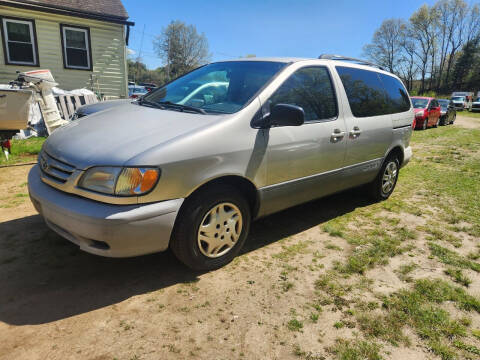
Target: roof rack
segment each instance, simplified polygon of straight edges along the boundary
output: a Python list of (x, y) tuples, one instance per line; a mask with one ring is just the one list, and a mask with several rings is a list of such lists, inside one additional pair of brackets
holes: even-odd
[(318, 57), (318, 59), (336, 60), (343, 61), (349, 61), (354, 62), (361, 65), (366, 65), (376, 67), (382, 70), (386, 70), (384, 68), (378, 65), (368, 61), (351, 57), (348, 57), (340, 55), (327, 54), (323, 54)]

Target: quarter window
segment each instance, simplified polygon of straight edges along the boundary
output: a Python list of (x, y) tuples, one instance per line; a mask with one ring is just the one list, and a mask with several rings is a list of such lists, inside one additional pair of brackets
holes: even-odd
[(91, 70), (90, 38), (89, 28), (83, 28), (61, 25), (61, 30), (63, 50), (64, 62), (65, 68), (87, 70)]
[(337, 104), (334, 90), (328, 70), (324, 67), (306, 67), (298, 70), (287, 79), (276, 91), (270, 99), (270, 108), (279, 103), (296, 105), (302, 107), (305, 113), (305, 122), (309, 122), (335, 118), (337, 115)]
[(36, 40), (34, 24), (34, 20), (28, 20), (8, 18), (2, 18), (2, 30), (6, 64), (23, 65), (30, 65), (37, 66), (38, 62)]
[(346, 92), (352, 113), (356, 117), (368, 117), (389, 114), (389, 107), (386, 100), (386, 93), (379, 77), (376, 72), (361, 69), (346, 67), (337, 67), (337, 71), (339, 74)]

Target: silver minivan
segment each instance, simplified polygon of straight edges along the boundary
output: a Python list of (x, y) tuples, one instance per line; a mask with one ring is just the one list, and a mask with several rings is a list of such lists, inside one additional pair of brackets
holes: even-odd
[(322, 56), (318, 59), (276, 58), (223, 61), (205, 65), (177, 79), (136, 101), (122, 102), (75, 121), (55, 131), (45, 142), (36, 166), (30, 170), (28, 182), (30, 196), (35, 207), (52, 229), (87, 252), (109, 257), (127, 257), (162, 251), (168, 248), (186, 265), (197, 270), (211, 270), (225, 265), (237, 255), (246, 241), (252, 220), (327, 195), (363, 185), (377, 201), (387, 199), (395, 188), (400, 168), (410, 160), (412, 153), (409, 145), (414, 115), (407, 91), (396, 76), (362, 61), (334, 56)]

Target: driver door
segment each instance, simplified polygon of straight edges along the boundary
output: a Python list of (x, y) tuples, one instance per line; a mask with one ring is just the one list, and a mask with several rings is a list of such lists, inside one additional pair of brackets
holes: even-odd
[(341, 184), (342, 168), (344, 164), (346, 149), (346, 130), (343, 116), (339, 115), (337, 98), (329, 69), (325, 66), (307, 66), (297, 70), (276, 90), (263, 107), (267, 112), (277, 104), (290, 104), (302, 107), (305, 113), (305, 123), (300, 126), (289, 126), (275, 127), (265, 130), (267, 144), (267, 181), (268, 185), (263, 192), (264, 203), (267, 207), (266, 212), (272, 212), (340, 190)]

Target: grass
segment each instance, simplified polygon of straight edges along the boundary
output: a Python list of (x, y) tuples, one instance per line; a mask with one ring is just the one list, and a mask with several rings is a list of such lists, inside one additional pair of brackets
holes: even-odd
[(308, 247), (311, 243), (307, 241), (301, 241), (297, 243), (289, 246), (282, 246), (282, 251), (276, 254), (272, 255), (272, 257), (276, 258), (283, 261), (287, 261), (293, 259), (296, 255), (300, 254), (304, 254), (308, 252)]
[(475, 118), (480, 119), (480, 112), (472, 112), (464, 111), (461, 111), (457, 112), (457, 116), (458, 115), (466, 117)]
[(384, 298), (383, 304), (384, 312), (373, 314), (369, 312), (359, 314), (357, 318), (360, 328), (368, 337), (381, 339), (396, 346), (400, 344), (409, 345), (409, 340), (402, 329), (407, 325), (414, 329), (418, 336), (425, 341), (430, 349), (444, 360), (455, 358), (454, 342), (467, 335), (466, 327), (468, 321), (451, 318), (449, 313), (440, 306), (443, 302), (452, 301), (461, 309), (468, 311), (475, 311), (480, 313), (480, 300), (466, 293), (462, 288), (456, 287), (445, 281), (438, 279), (434, 280), (424, 279), (415, 281), (413, 289), (404, 289)]
[(417, 268), (417, 266), (415, 263), (412, 263), (408, 264), (404, 264), (399, 267), (396, 271), (398, 275), (399, 278), (403, 281), (411, 281), (411, 278), (407, 275), (409, 274)]
[(40, 137), (36, 138), (31, 138), (23, 140), (11, 140), (11, 153), (9, 156), (9, 160), (7, 161), (4, 155), (0, 153), (0, 165), (4, 165), (15, 164), (25, 162), (36, 161), (36, 156), (40, 151), (43, 144), (46, 138)]
[(300, 321), (294, 318), (295, 319), (291, 319), (287, 324), (287, 328), (291, 331), (301, 331), (304, 325), (303, 326), (303, 322)]
[(383, 265), (388, 263), (388, 258), (401, 254), (412, 249), (408, 246), (404, 246), (406, 241), (415, 237), (413, 233), (400, 228), (399, 231), (392, 236), (392, 235), (385, 233), (374, 234), (370, 237), (366, 238), (367, 243), (362, 246), (357, 248), (348, 258), (345, 264), (337, 266), (337, 268), (340, 272), (352, 274), (353, 273), (358, 273), (362, 274), (368, 269), (372, 268), (377, 265)]
[(462, 268), (469, 268), (477, 272), (480, 272), (480, 264), (476, 262), (462, 256), (457, 253), (456, 252), (440, 246), (430, 241), (429, 247), (433, 256), (437, 257), (442, 263)]
[(361, 340), (353, 340), (337, 339), (336, 344), (329, 350), (340, 360), (379, 360), (383, 359), (380, 353), (380, 345), (372, 342)]
[(463, 270), (450, 268), (446, 270), (445, 269), (444, 273), (449, 276), (456, 282), (463, 285), (463, 286), (468, 287), (472, 282), (472, 280), (465, 275), (464, 275), (462, 271)]

